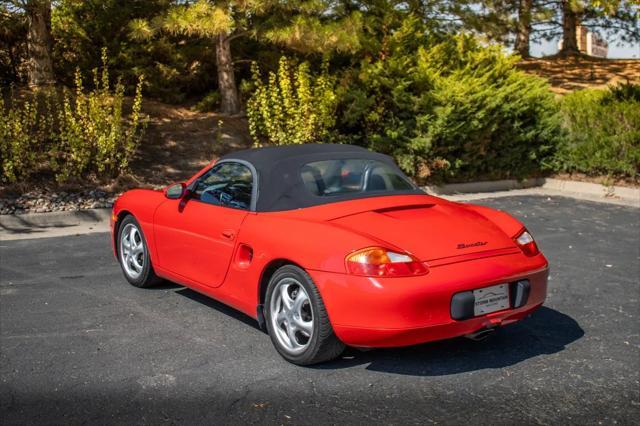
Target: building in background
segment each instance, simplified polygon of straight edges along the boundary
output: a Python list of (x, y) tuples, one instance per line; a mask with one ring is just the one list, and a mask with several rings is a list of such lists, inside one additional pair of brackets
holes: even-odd
[[(576, 31), (578, 48), (580, 52), (590, 56), (606, 58), (608, 54), (608, 42), (598, 33), (590, 31), (585, 27), (581, 26), (578, 26)], [(558, 44), (558, 49), (562, 49), (562, 40), (560, 40)]]

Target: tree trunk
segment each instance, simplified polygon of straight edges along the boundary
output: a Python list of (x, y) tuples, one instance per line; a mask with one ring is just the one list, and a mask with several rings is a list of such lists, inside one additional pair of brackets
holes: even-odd
[(42, 86), (54, 83), (52, 60), (51, 17), (51, 0), (30, 0), (27, 4), (26, 9), (28, 20), (27, 46), (28, 50), (28, 77), (30, 86)]
[(519, 0), (518, 18), (517, 31), (515, 43), (515, 49), (522, 58), (528, 58), (530, 55), (530, 40), (531, 26), (532, 6), (533, 0)]
[(221, 112), (233, 114), (240, 112), (240, 104), (236, 85), (232, 58), (230, 41), (227, 34), (221, 34), (217, 37), (216, 44), (216, 57), (217, 65), (218, 85), (221, 97)]
[(563, 35), (562, 48), (560, 51), (560, 55), (578, 55), (579, 53), (577, 42), (577, 32), (578, 18), (576, 12), (572, 7), (572, 0), (562, 0), (563, 26)]

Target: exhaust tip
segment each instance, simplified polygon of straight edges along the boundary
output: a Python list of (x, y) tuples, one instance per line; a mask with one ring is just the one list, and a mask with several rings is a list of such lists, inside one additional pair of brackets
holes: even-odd
[(484, 340), (485, 339), (491, 334), (495, 332), (495, 328), (485, 328), (469, 334), (463, 336), (471, 340), (478, 341)]

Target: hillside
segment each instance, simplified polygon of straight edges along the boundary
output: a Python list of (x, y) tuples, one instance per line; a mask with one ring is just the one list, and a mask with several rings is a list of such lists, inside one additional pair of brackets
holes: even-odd
[(557, 57), (535, 58), (524, 60), (517, 65), (525, 71), (548, 79), (554, 92), (561, 94), (584, 88), (604, 87), (610, 84), (628, 81), (640, 83), (640, 59), (628, 59), (624, 60), (614, 59), (602, 59), (583, 56), (564, 58)]
[(246, 119), (242, 116), (226, 116), (214, 113), (200, 113), (186, 107), (169, 105), (151, 100), (144, 100), (143, 110), (149, 117), (148, 127), (138, 152), (132, 162), (132, 174), (128, 177), (148, 185), (164, 185), (168, 182), (184, 180), (206, 165), (212, 159), (232, 151), (250, 147), (251, 143)]

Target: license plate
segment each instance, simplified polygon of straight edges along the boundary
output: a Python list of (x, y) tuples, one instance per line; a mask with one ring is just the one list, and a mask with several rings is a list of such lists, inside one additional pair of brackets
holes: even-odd
[(509, 284), (500, 284), (497, 285), (475, 290), (473, 292), (475, 298), (474, 313), (477, 316), (510, 308), (509, 307)]

